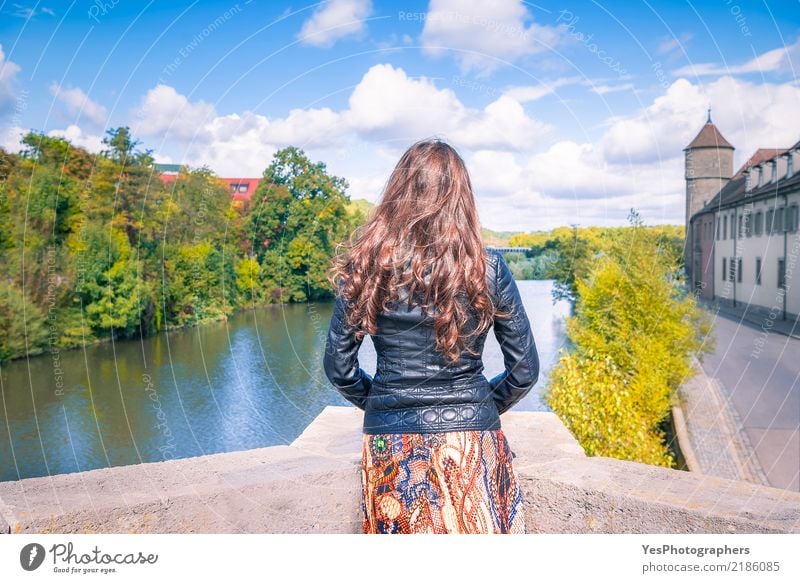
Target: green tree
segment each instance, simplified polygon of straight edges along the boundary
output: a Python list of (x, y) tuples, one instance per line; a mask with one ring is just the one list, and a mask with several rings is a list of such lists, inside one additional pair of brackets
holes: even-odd
[(79, 252), (79, 272), (76, 278), (76, 290), (80, 297), (86, 313), (86, 320), (94, 331), (103, 334), (111, 333), (116, 337), (132, 337), (139, 329), (143, 309), (149, 297), (140, 272), (140, 263), (132, 250), (125, 234), (119, 231), (92, 224), (88, 226), (84, 241), (81, 242)]
[(25, 297), (21, 289), (12, 283), (0, 279), (0, 328), (3, 332), (0, 336), (0, 361), (25, 355), (29, 351), (34, 353), (45, 346), (47, 342), (47, 332), (44, 315), (37, 305)]
[(324, 162), (312, 163), (301, 150), (290, 146), (276, 153), (271, 164), (264, 172), (264, 179), (257, 190), (253, 207), (247, 225), (248, 233), (263, 273), (268, 274), (265, 284), (273, 286), (264, 291), (268, 300), (274, 298), (280, 301), (307, 301), (331, 297), (333, 292), (325, 275), (337, 243), (343, 240), (359, 218), (348, 212), (349, 199), (345, 192), (347, 185), (346, 180), (328, 174)]
[(576, 297), (575, 314), (567, 323), (568, 336), (574, 347), (573, 352), (563, 356), (550, 375), (551, 383), (545, 398), (551, 407), (566, 423), (587, 450), (598, 454), (670, 466), (670, 457), (661, 428), (676, 397), (678, 387), (692, 375), (692, 356), (710, 348), (707, 338), (710, 326), (690, 294), (685, 294), (675, 248), (665, 242), (660, 233), (643, 227), (637, 215), (631, 214), (632, 226), (614, 234), (585, 277), (575, 280)]

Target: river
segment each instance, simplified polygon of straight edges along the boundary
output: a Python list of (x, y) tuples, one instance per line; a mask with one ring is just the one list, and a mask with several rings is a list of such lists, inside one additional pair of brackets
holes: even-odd
[[(15, 360), (0, 366), (1, 409), (0, 431), (0, 481), (12, 480), (291, 443), (326, 405), (350, 405), (328, 383), (322, 368), (322, 358), (333, 302), (271, 306), (236, 314), (225, 321), (160, 334), (143, 340), (107, 342), (75, 350)], [(551, 281), (518, 281), (518, 286), (533, 327), (542, 366), (541, 382), (514, 410), (549, 410), (539, 397), (547, 381), (547, 374), (565, 341), (564, 316), (570, 312), (567, 302), (551, 302)], [(492, 331), (484, 347), (484, 374), (489, 378), (503, 370), (503, 357)], [(369, 336), (360, 347), (360, 365), (371, 374), (375, 371), (375, 352)]]

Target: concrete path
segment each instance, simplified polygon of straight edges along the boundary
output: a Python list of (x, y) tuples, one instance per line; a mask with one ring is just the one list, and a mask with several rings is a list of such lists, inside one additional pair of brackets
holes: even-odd
[[(715, 351), (704, 358), (702, 369), (713, 381), (712, 389), (708, 390), (709, 399), (705, 406), (724, 414), (744, 431), (744, 446), (736, 445), (746, 460), (751, 446), (758, 463), (753, 467), (760, 467), (771, 486), (800, 492), (800, 340), (790, 335), (793, 331), (791, 326), (784, 330), (730, 310), (718, 310), (714, 315)], [(694, 452), (699, 456), (715, 456), (712, 444), (703, 452)], [(721, 466), (725, 466), (724, 456), (727, 446), (719, 445)], [(692, 411), (688, 410), (689, 426), (692, 421)], [(731, 407), (727, 413), (723, 410), (726, 403)], [(699, 409), (694, 419), (701, 417)]]

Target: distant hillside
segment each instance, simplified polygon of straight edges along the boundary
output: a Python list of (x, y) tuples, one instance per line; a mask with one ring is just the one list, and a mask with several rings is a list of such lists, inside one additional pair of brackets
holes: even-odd
[(510, 240), (512, 236), (519, 234), (519, 232), (509, 231), (494, 231), (483, 227), (481, 230), (485, 244), (491, 246), (508, 246)]
[(351, 199), (348, 205), (348, 210), (351, 214), (359, 210), (363, 213), (364, 217), (366, 218), (375, 206), (374, 204), (370, 202), (365, 199)]

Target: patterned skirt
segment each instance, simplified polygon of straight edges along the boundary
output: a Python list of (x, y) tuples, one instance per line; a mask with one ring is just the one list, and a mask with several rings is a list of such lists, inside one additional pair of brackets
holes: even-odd
[(512, 464), (513, 454), (502, 429), (427, 433), (363, 434), (362, 461), (362, 495), (363, 533), (417, 533), (470, 533), (479, 534), (504, 533), (525, 534), (523, 500), (518, 478)]

